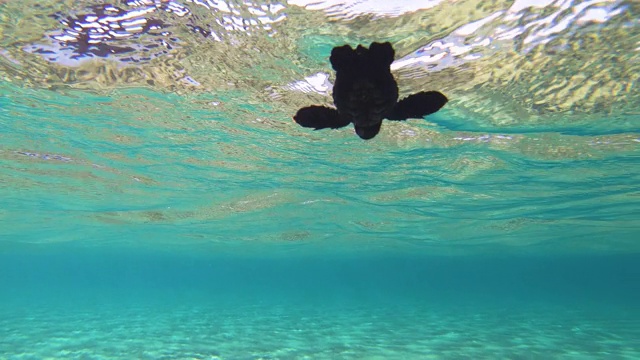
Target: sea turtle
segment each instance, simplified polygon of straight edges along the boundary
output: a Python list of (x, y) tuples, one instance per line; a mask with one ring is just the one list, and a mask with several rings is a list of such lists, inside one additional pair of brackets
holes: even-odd
[(336, 73), (336, 77), (333, 89), (333, 98), (336, 109), (323, 106), (312, 106), (301, 108), (294, 117), (295, 122), (304, 127), (312, 128), (316, 130), (328, 128), (340, 128), (353, 123), (355, 131), (360, 138), (367, 140), (376, 136), (380, 130), (383, 119), (401, 121), (410, 118), (419, 118), (436, 112), (444, 106), (448, 100), (445, 95), (437, 91), (419, 92), (398, 101), (398, 86), (390, 70), (390, 66), (394, 59), (395, 51), (389, 42), (381, 43), (373, 42), (368, 49), (359, 44), (355, 50), (349, 45), (332, 48), (330, 61)]

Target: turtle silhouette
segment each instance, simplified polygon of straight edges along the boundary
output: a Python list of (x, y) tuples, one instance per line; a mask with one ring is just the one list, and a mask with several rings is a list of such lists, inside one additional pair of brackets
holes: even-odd
[(372, 139), (379, 133), (383, 119), (402, 121), (411, 118), (419, 118), (437, 112), (448, 102), (447, 97), (438, 91), (418, 92), (398, 101), (398, 86), (389, 68), (394, 59), (395, 51), (389, 42), (381, 43), (373, 42), (368, 49), (361, 45), (354, 49), (349, 45), (334, 47), (331, 52), (330, 61), (336, 73), (336, 77), (333, 89), (333, 98), (336, 109), (323, 106), (310, 106), (299, 109), (293, 120), (301, 126), (317, 130), (329, 128), (341, 128), (353, 123), (357, 135), (364, 140)]

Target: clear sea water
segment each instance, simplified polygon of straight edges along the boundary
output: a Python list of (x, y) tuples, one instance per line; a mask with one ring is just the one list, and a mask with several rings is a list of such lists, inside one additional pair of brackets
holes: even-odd
[[(363, 0), (220, 1), (216, 0), (0, 1), (0, 359), (640, 359), (640, 7), (632, 0), (403, 1)], [(298, 108), (314, 104), (330, 105), (333, 74), (327, 58), (333, 46), (367, 44), (390, 40), (397, 52), (392, 68), (403, 96), (422, 90), (440, 90), (451, 100), (440, 112), (422, 119), (384, 123), (381, 133), (369, 142), (358, 138), (351, 127), (311, 132), (291, 121)]]

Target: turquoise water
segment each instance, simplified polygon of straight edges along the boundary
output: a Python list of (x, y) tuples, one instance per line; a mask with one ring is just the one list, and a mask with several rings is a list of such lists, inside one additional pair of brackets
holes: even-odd
[(609, 358), (632, 359), (638, 357), (638, 302), (640, 294), (638, 256), (497, 257), (493, 256), (442, 257), (425, 254), (397, 255), (364, 253), (345, 255), (318, 254), (302, 256), (188, 254), (112, 249), (77, 251), (63, 246), (56, 253), (6, 252), (2, 255), (2, 278), (1, 347), (5, 358), (178, 358), (182, 359), (324, 358)]
[[(0, 359), (640, 359), (640, 100), (640, 17), (636, 3), (622, 1), (408, 2), (295, 2), (117, 2), (112, 9), (94, 2), (0, 2)], [(402, 96), (421, 90), (440, 90), (451, 100), (440, 112), (425, 118), (384, 124), (380, 134), (368, 142), (358, 138), (351, 127), (316, 132), (296, 126), (291, 117), (302, 106), (331, 103), (332, 72), (327, 59), (332, 46), (390, 40), (397, 51), (392, 67)], [(113, 32), (92, 32), (99, 23)]]

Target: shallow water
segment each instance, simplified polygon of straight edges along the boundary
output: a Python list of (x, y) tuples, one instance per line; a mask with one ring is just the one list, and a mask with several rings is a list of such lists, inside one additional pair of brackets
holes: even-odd
[(588, 359), (609, 358), (632, 359), (638, 357), (640, 285), (637, 256), (520, 257), (472, 256), (455, 257), (361, 253), (349, 255), (266, 256), (205, 255), (113, 250), (75, 250), (66, 248), (54, 253), (6, 253), (1, 257), (2, 289), (11, 289), (0, 297), (0, 346), (7, 358), (125, 358), (166, 359), (335, 358), (353, 359), (370, 358), (571, 358)]
[[(0, 359), (83, 359), (432, 358), (631, 359), (640, 357), (640, 222), (636, 213), (640, 206), (640, 8), (631, 1), (377, 1), (339, 2), (144, 1), (0, 2)], [(374, 140), (361, 141), (351, 127), (315, 132), (300, 127), (290, 119), (301, 106), (331, 103), (332, 72), (327, 58), (333, 46), (390, 40), (397, 52), (392, 68), (403, 96), (422, 90), (441, 90), (451, 101), (439, 112), (426, 118), (385, 124)]]

